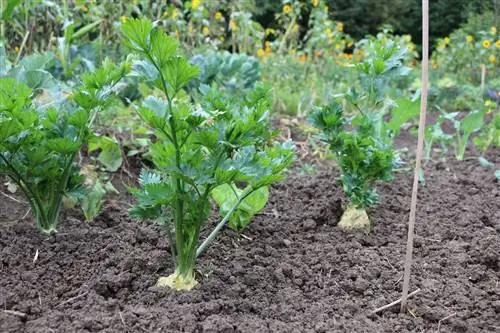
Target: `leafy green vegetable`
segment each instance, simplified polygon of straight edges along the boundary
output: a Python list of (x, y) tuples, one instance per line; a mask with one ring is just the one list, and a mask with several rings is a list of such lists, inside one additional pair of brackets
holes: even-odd
[(480, 111), (470, 111), (461, 121), (458, 117), (459, 113), (458, 112), (450, 113), (442, 113), (442, 120), (448, 120), (452, 122), (455, 129), (455, 143), (454, 141), (456, 156), (456, 160), (463, 160), (468, 142), (471, 135), (472, 134), (478, 131), (483, 127), (484, 123), (484, 112)]
[[(396, 103), (388, 96), (391, 81), (408, 75), (409, 69), (403, 65), (407, 49), (390, 42), (386, 44), (373, 42), (368, 46), (369, 53), (363, 61), (354, 65), (354, 69), (357, 73), (358, 79), (346, 94), (339, 95), (344, 98), (346, 109), (335, 100), (328, 105), (316, 108), (309, 116), (310, 121), (319, 131), (319, 138), (326, 143), (334, 154), (341, 170), (340, 182), (350, 201), (338, 226), (347, 228), (370, 227), (370, 222), (365, 208), (378, 203), (378, 195), (375, 188), (376, 182), (391, 180), (394, 169), (398, 168), (401, 162), (393, 146), (393, 140), (403, 124), (418, 115), (418, 100), (399, 99)], [(388, 115), (392, 116), (388, 122), (384, 121)], [(360, 84), (356, 90), (356, 83)]]
[(479, 147), (484, 155), (490, 147), (500, 147), (500, 113), (496, 112), (492, 117), (488, 124), (484, 127), (480, 134), (473, 139), (474, 144)]
[(101, 210), (104, 198), (107, 194), (112, 193), (118, 194), (117, 190), (107, 178), (106, 174), (97, 172), (92, 165), (87, 165), (82, 168), (81, 174), (85, 175), (85, 181), (83, 185), (84, 188), (75, 195), (76, 199), (79, 201), (86, 220), (88, 221), (96, 217)]
[(26, 196), (37, 221), (38, 226), (43, 233), (57, 232), (57, 225), (62, 199), (65, 194), (76, 191), (81, 185), (83, 178), (78, 173), (74, 160), (81, 147), (87, 140), (91, 133), (90, 129), (97, 112), (105, 106), (113, 87), (127, 71), (127, 65), (115, 66), (107, 61), (102, 69), (83, 77), (83, 83), (74, 93), (75, 104), (64, 104), (60, 108), (36, 109), (32, 100), (32, 90), (26, 85), (8, 77), (0, 78), (0, 173), (8, 176)]
[[(146, 219), (154, 219), (167, 227), (175, 265), (175, 273), (158, 281), (158, 285), (167, 285), (177, 290), (191, 289), (196, 283), (194, 272), (196, 258), (213, 239), (242, 203), (256, 191), (284, 178), (284, 171), (293, 161), (294, 151), (291, 143), (272, 143), (274, 133), (269, 130), (267, 87), (258, 86), (241, 101), (224, 97), (217, 88), (202, 88), (200, 105), (194, 105), (183, 90), (189, 82), (197, 76), (199, 70), (177, 54), (177, 42), (156, 28), (146, 19), (126, 20), (122, 27), (125, 43), (141, 58), (133, 64), (133, 74), (150, 82), (163, 93), (163, 97), (147, 96), (137, 111), (145, 123), (153, 129), (156, 139), (149, 149), (155, 169), (142, 172), (139, 181), (141, 189), (131, 189), (138, 202), (130, 211), (131, 215)], [(210, 213), (210, 195), (218, 186), (236, 183), (245, 185), (245, 189), (234, 204), (228, 208), (223, 219), (204, 242), (198, 247), (200, 232)]]
[[(236, 209), (233, 213), (229, 221), (229, 226), (239, 232), (240, 232), (249, 225), (253, 216), (263, 209), (267, 202), (269, 197), (269, 190), (267, 185), (256, 190), (245, 198)], [(212, 197), (220, 208), (221, 215), (226, 215), (237, 202), (242, 195), (247, 189), (238, 189), (235, 184), (228, 184), (226, 183), (214, 188), (211, 193)]]
[(248, 90), (253, 88), (260, 77), (260, 64), (257, 58), (243, 54), (230, 53), (226, 51), (222, 52), (216, 52), (212, 51), (205, 55), (194, 55), (189, 62), (200, 67), (200, 75), (188, 85), (192, 89), (196, 89), (202, 85), (211, 85), (216, 84), (229, 93), (243, 96)]
[(106, 167), (108, 171), (114, 172), (118, 170), (122, 164), (123, 161), (120, 146), (116, 139), (105, 136), (91, 136), (88, 142), (88, 149), (89, 153), (99, 149), (101, 150), (98, 156), (98, 160)]
[(329, 105), (315, 110), (310, 116), (311, 123), (321, 131), (320, 137), (322, 141), (326, 142), (335, 155), (342, 171), (340, 180), (344, 190), (356, 207), (365, 208), (378, 203), (378, 196), (374, 187), (374, 182), (391, 180), (393, 170), (399, 166), (399, 159), (390, 144), (384, 143), (381, 139), (374, 135), (374, 125), (368, 117), (361, 114), (349, 119), (344, 118), (342, 107), (335, 101)]
[(387, 123), (387, 128), (393, 132), (396, 135), (400, 132), (401, 126), (410, 120), (418, 116), (420, 112), (420, 102), (419, 95), (417, 95), (412, 99), (402, 98), (395, 101), (397, 105), (391, 112), (391, 119)]

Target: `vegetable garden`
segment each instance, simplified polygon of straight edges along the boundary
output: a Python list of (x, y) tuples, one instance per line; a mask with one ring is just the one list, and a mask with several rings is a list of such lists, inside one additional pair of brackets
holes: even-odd
[[(413, 37), (387, 24), (361, 38), (348, 34), (359, 29), (336, 19), (329, 0), (271, 0), (271, 18), (263, 21), (257, 0), (211, 1), (72, 1), (0, 0), (0, 332), (495, 332), (500, 329), (500, 46), (498, 30), (498, 0), (475, 12), (449, 34), (433, 37), (428, 62), (427, 0), (424, 0), (423, 43), (413, 43)], [(427, 111), (425, 129), (417, 119)], [(422, 152), (415, 153), (418, 138)]]

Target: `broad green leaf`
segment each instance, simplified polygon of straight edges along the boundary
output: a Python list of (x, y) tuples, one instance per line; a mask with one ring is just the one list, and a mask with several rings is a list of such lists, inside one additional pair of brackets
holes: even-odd
[(81, 146), (82, 146), (82, 142), (78, 140), (76, 141), (72, 140), (68, 138), (54, 138), (56, 139), (51, 139), (46, 142), (46, 147), (49, 149), (58, 153), (65, 154), (70, 154), (75, 153), (80, 150)]
[(192, 65), (187, 62), (187, 60), (179, 56), (175, 56), (177, 57), (170, 58), (162, 70), (164, 76), (170, 88), (176, 93), (182, 89), (189, 81), (197, 77), (199, 71), (198, 67)]
[(94, 136), (89, 139), (88, 146), (88, 151), (91, 152), (100, 149), (101, 151), (99, 154), (98, 159), (110, 172), (114, 172), (118, 170), (122, 164), (123, 161), (120, 147), (116, 139), (105, 136)]
[(178, 46), (176, 40), (158, 29), (153, 29), (150, 35), (151, 54), (156, 64), (162, 69), (168, 62), (172, 56), (174, 56)]
[(2, 16), (2, 20), (8, 21), (9, 20), (12, 18), (12, 14), (16, 6), (19, 6), (17, 5), (21, 4), (22, 0), (9, 0), (7, 1), (6, 2), (6, 6), (1, 14)]
[(150, 50), (149, 39), (153, 26), (151, 21), (145, 18), (141, 19), (132, 19), (128, 18), (121, 26), (121, 31), (124, 37), (124, 42), (126, 46), (136, 51), (145, 52)]
[[(268, 187), (261, 187), (254, 191), (242, 201), (233, 214), (230, 219), (229, 226), (234, 229), (240, 232), (247, 227), (254, 215), (261, 211), (265, 206), (268, 200), (269, 194)], [(212, 189), (211, 196), (218, 205), (220, 207), (221, 215), (226, 215), (229, 211), (237, 202), (239, 197), (243, 194), (245, 190), (237, 188), (234, 184), (224, 184)]]
[(484, 123), (484, 112), (476, 111), (472, 111), (465, 117), (460, 121), (460, 127), (461, 131), (465, 134), (470, 134), (479, 130), (480, 130)]
[(81, 200), (81, 207), (84, 214), (86, 220), (89, 221), (96, 217), (100, 211), (102, 207), (102, 203), (103, 199), (107, 192), (103, 184), (98, 180), (92, 187), (88, 189), (86, 193)]
[(387, 123), (387, 127), (395, 133), (399, 133), (401, 126), (405, 123), (414, 118), (418, 117), (420, 110), (420, 99), (411, 100), (405, 98), (396, 100), (397, 107), (392, 110), (391, 115), (391, 120)]

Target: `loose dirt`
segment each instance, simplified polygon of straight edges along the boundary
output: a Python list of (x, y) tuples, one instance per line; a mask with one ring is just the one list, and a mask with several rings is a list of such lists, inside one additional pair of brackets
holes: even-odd
[[(336, 227), (346, 199), (336, 182), (337, 172), (324, 167), (314, 176), (295, 172), (285, 182), (273, 186), (269, 204), (240, 238), (227, 229), (199, 260), (198, 285), (192, 292), (177, 293), (154, 286), (158, 277), (173, 272), (165, 232), (151, 223), (134, 221), (126, 214), (132, 198), (124, 194), (108, 203), (94, 222), (84, 222), (78, 211), (70, 211), (63, 216), (57, 236), (39, 235), (31, 216), (18, 221), (27, 212), (27, 206), (2, 196), (0, 202), (0, 333), (85, 332), (358, 332), (461, 332), (500, 332), (500, 185), (491, 169), (485, 169), (475, 160), (459, 162), (450, 159), (446, 163), (434, 162), (426, 166), (425, 185), (420, 188), (411, 290), (423, 289), (409, 301), (409, 313), (400, 315), (398, 306), (372, 316), (370, 311), (400, 298), (412, 176), (410, 172), (398, 173), (394, 182), (378, 186), (383, 204), (368, 211), (373, 223), (373, 232), (343, 231)], [(488, 157), (498, 165), (500, 152), (496, 151)]]

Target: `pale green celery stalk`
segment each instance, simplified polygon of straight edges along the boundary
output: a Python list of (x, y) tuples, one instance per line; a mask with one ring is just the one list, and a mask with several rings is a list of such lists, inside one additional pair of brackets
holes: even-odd
[(457, 134), (457, 139), (456, 158), (457, 160), (462, 161), (464, 158), (466, 148), (469, 136), (468, 134), (467, 134), (462, 137), (458, 132)]
[(231, 208), (221, 221), (217, 225), (207, 238), (203, 242), (198, 248), (196, 252), (196, 257), (199, 257), (203, 253), (206, 248), (215, 238), (220, 231), (228, 221), (233, 213), (245, 198), (258, 189), (249, 189), (244, 192), (238, 200)]

